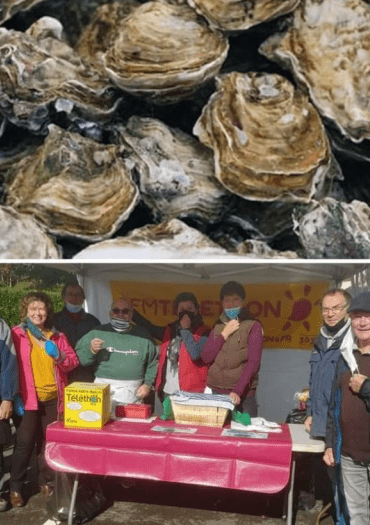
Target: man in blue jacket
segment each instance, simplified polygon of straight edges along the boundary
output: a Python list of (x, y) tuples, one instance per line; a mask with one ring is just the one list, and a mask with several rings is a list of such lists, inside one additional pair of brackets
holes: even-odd
[[(11, 432), (9, 420), (13, 412), (13, 403), (14, 397), (18, 390), (18, 371), (15, 351), (9, 326), (0, 317), (0, 483), (5, 473), (3, 453), (3, 446), (8, 444), (11, 439)], [(8, 506), (7, 500), (0, 496), (0, 511), (6, 510)], [(2, 488), (0, 484), (0, 493)]]
[[(315, 341), (310, 360), (310, 379), (309, 383), (310, 393), (307, 405), (307, 417), (305, 425), (311, 436), (315, 438), (325, 439), (328, 410), (337, 362), (341, 354), (341, 347), (345, 336), (350, 329), (350, 320), (347, 312), (351, 299), (350, 294), (342, 289), (335, 288), (328, 291), (322, 299), (321, 308), (323, 323), (320, 333)], [(335, 471), (330, 465), (325, 469), (320, 456), (315, 463), (315, 479), (320, 486), (325, 504), (333, 501), (333, 491), (335, 484)], [(333, 504), (333, 516), (335, 513), (335, 508)]]

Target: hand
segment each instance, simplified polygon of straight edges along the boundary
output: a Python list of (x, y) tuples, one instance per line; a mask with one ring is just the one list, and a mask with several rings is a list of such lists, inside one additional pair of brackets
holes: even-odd
[(2, 420), (9, 419), (11, 416), (13, 412), (13, 405), (12, 401), (8, 400), (3, 400), (0, 405), (0, 420)]
[(148, 396), (151, 390), (151, 389), (148, 385), (144, 384), (138, 388), (136, 395), (140, 398), (144, 398)]
[(191, 326), (191, 321), (188, 315), (186, 314), (181, 318), (180, 323), (180, 328), (183, 329), (189, 329)]
[(360, 374), (354, 374), (350, 379), (349, 386), (354, 393), (359, 393), (360, 390), (362, 385), (366, 379), (369, 379), (365, 376)]
[(47, 354), (51, 357), (56, 360), (59, 358), (59, 351), (57, 347), (53, 341), (49, 340), (47, 340), (45, 344), (45, 350)]
[(231, 392), (229, 395), (229, 396), (236, 407), (237, 406), (240, 404), (241, 400), (240, 396), (236, 393), (235, 392)]
[(312, 424), (312, 416), (308, 416), (304, 422), (305, 427), (308, 433), (309, 432), (310, 432)]
[(331, 448), (327, 448), (325, 451), (323, 458), (324, 462), (329, 466), (334, 466), (335, 462), (334, 461), (333, 449)]
[(221, 334), (223, 336), (225, 340), (233, 333), (239, 329), (239, 325), (240, 325), (239, 321), (236, 319), (232, 320), (230, 320), (225, 326)]
[(99, 338), (93, 338), (90, 343), (90, 350), (93, 354), (97, 354), (99, 352), (103, 349), (103, 344), (105, 341)]

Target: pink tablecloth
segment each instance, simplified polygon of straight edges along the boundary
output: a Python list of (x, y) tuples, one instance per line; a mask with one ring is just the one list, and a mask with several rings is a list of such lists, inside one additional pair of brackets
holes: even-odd
[(270, 433), (267, 439), (258, 439), (220, 436), (223, 429), (207, 427), (197, 427), (195, 434), (158, 432), (151, 430), (153, 426), (179, 427), (174, 422), (157, 420), (151, 423), (140, 423), (124, 421), (112, 421), (105, 425), (102, 430), (84, 430), (66, 429), (61, 422), (51, 424), (47, 429), (46, 460), (50, 467), (57, 471), (117, 476), (124, 476), (163, 481), (197, 484), (267, 493), (275, 493), (283, 489), (289, 481), (292, 450), (290, 433), (287, 425), (282, 425), (284, 431), (279, 434)]

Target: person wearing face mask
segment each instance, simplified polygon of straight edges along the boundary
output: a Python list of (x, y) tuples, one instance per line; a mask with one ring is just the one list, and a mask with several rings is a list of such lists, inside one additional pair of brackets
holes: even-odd
[(207, 380), (207, 386), (216, 394), (228, 394), (235, 405), (237, 410), (244, 413), (248, 412), (251, 417), (257, 417), (256, 391), (263, 346), (263, 332), (261, 324), (257, 321), (250, 317), (246, 309), (243, 305), (245, 298), (245, 290), (239, 282), (229, 281), (221, 287), (220, 295), (223, 311), (211, 333), (203, 349), (201, 356), (203, 362), (209, 365)]
[[(83, 309), (83, 304), (85, 300), (85, 296), (83, 288), (75, 282), (69, 282), (63, 288), (61, 294), (64, 305), (63, 309), (59, 312), (54, 314), (53, 320), (53, 324), (56, 329), (65, 334), (71, 346), (75, 348), (78, 340), (95, 327), (101, 324), (98, 318), (87, 312)], [(94, 371), (93, 367), (84, 367), (80, 365), (70, 373), (68, 378), (69, 384), (75, 381), (94, 382)]]
[(164, 331), (163, 340), (159, 352), (159, 363), (156, 381), (156, 390), (161, 399), (179, 390), (201, 393), (205, 390), (208, 367), (201, 361), (200, 356), (210, 331), (208, 327), (204, 325), (202, 318), (199, 313), (199, 304), (194, 294), (187, 292), (182, 292), (175, 299), (174, 304), (177, 320), (167, 326)]
[(156, 349), (149, 332), (143, 328), (136, 326), (132, 323), (133, 309), (131, 302), (128, 298), (122, 297), (112, 303), (110, 314), (110, 322), (95, 328), (79, 340), (76, 346), (76, 351), (82, 366), (95, 366), (95, 383), (109, 383), (111, 392), (111, 409), (113, 415), (117, 404), (133, 403), (144, 400), (150, 393), (156, 377), (158, 361)]

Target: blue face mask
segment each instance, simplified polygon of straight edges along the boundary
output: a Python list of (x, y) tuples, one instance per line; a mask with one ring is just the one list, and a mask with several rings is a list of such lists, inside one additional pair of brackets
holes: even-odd
[(68, 311), (72, 313), (77, 313), (82, 310), (82, 305), (75, 305), (68, 302), (66, 302), (65, 305)]
[(226, 308), (224, 309), (224, 313), (226, 314), (229, 319), (236, 319), (238, 316), (240, 312), (241, 308), (241, 306), (237, 306), (237, 307), (230, 308)]

